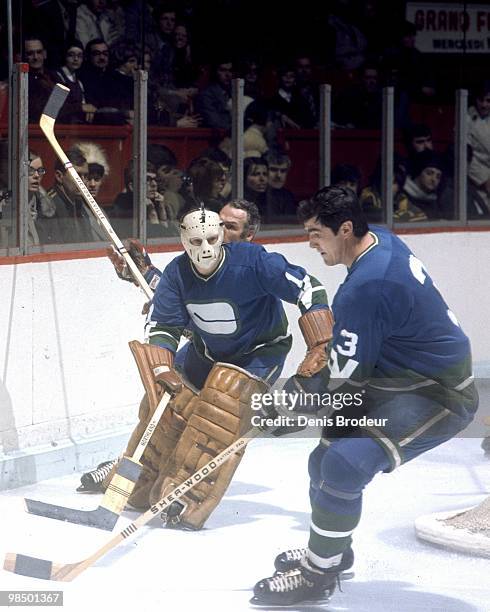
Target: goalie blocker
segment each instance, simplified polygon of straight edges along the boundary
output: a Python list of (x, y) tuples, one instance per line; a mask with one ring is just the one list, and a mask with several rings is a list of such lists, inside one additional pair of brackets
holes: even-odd
[[(252, 394), (268, 392), (268, 384), (237, 366), (217, 362), (212, 368), (199, 394), (184, 381), (167, 407), (141, 458), (143, 468), (128, 502), (132, 506), (139, 509), (146, 509), (235, 441), (250, 428), (251, 411), (250, 402)], [(235, 455), (214, 474), (201, 482), (169, 508), (164, 517), (168, 525), (195, 530), (200, 529), (222, 498), (243, 456), (244, 450)], [(130, 439), (124, 455), (131, 455), (153, 413), (164, 388), (168, 386), (168, 382), (161, 378), (161, 368), (175, 377), (169, 351), (155, 346), (134, 342), (132, 348), (146, 393), (140, 405), (139, 422)], [(178, 388), (173, 379), (173, 389)]]

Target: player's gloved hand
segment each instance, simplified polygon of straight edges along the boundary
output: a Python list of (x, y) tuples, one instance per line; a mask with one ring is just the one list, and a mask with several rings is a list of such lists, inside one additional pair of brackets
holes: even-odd
[(298, 367), (297, 375), (304, 377), (312, 377), (327, 365), (327, 344), (331, 340), (332, 336), (334, 322), (331, 310), (323, 308), (318, 310), (310, 311), (301, 316), (298, 322), (307, 346), (307, 352), (305, 357)]
[(152, 366), (153, 374), (155, 382), (163, 387), (171, 393), (174, 394), (178, 393), (182, 387), (182, 381), (180, 377), (173, 368), (173, 353), (167, 349), (155, 346), (151, 346), (156, 356), (156, 362)]
[[(148, 254), (143, 246), (138, 240), (130, 238), (127, 242), (127, 247), (128, 253), (135, 263), (137, 268), (146, 279), (152, 289), (154, 289), (159, 279), (159, 275), (155, 274), (156, 280), (153, 276), (149, 279), (147, 275), (155, 269)], [(111, 245), (107, 250), (107, 254), (113, 265), (118, 276), (123, 280), (137, 284), (135, 279), (129, 268), (128, 264), (122, 255)]]
[(154, 345), (139, 343), (141, 342), (135, 340), (128, 343), (135, 359), (141, 378), (144, 387), (148, 397), (151, 409), (154, 409), (158, 403), (164, 391), (167, 390), (174, 395), (182, 389), (182, 382), (180, 378), (173, 368), (173, 354), (170, 350)]

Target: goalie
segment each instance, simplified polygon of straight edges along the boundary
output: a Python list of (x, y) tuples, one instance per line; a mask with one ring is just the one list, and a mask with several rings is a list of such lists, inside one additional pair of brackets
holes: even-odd
[[(187, 213), (181, 221), (181, 238), (185, 253), (172, 260), (162, 273), (146, 322), (148, 345), (135, 344), (133, 350), (146, 392), (140, 407), (139, 422), (129, 441), (125, 454), (132, 454), (164, 390), (169, 389), (174, 395), (148, 445), (141, 460), (143, 469), (128, 502), (134, 507), (144, 509), (158, 500), (238, 438), (250, 427), (250, 398), (253, 393), (262, 393), (279, 378), (292, 341), (281, 300), (297, 304), (301, 312), (300, 325), (309, 350), (298, 371), (302, 376), (311, 376), (325, 365), (325, 346), (331, 334), (331, 316), (324, 287), (302, 268), (291, 264), (281, 254), (268, 252), (259, 245), (243, 242), (223, 244), (223, 225), (218, 214), (201, 208)], [(217, 471), (217, 475), (203, 481), (171, 507), (166, 516), (167, 525), (199, 530), (223, 496), (244, 452), (237, 454)], [(176, 351), (185, 328), (192, 331), (192, 340)]]

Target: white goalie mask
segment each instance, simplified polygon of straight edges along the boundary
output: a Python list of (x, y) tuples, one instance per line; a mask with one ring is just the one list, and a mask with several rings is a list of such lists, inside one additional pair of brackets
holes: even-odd
[(223, 224), (218, 214), (203, 208), (185, 215), (180, 225), (181, 235), (181, 241), (188, 255), (196, 267), (199, 271), (208, 272), (212, 271), (219, 263), (221, 246), (223, 242), (224, 235)]

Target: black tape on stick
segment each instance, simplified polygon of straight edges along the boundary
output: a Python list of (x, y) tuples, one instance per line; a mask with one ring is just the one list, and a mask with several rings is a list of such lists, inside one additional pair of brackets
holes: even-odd
[(56, 120), (56, 118), (68, 95), (70, 93), (70, 89), (58, 83), (53, 90), (47, 102), (42, 114), (46, 115)]

